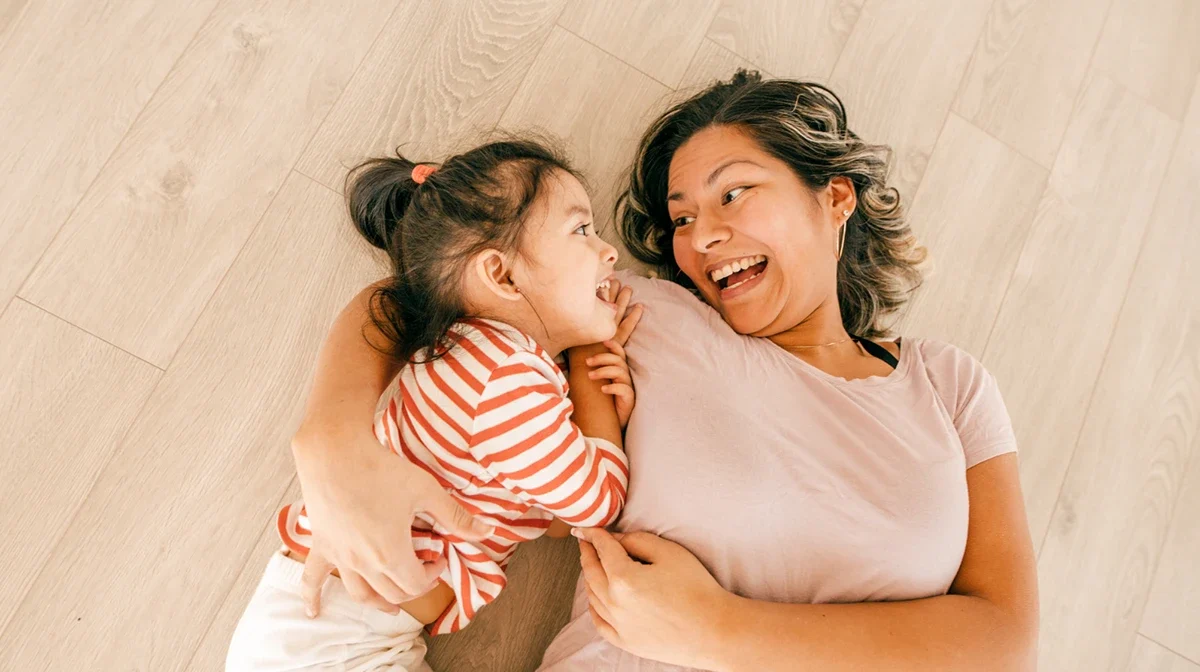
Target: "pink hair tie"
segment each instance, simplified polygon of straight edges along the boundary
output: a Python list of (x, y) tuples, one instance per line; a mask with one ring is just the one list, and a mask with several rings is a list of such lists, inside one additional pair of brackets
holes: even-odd
[(412, 170), (412, 174), (411, 175), (414, 182), (418, 184), (423, 184), (429, 176), (437, 170), (437, 166), (429, 164), (417, 164)]

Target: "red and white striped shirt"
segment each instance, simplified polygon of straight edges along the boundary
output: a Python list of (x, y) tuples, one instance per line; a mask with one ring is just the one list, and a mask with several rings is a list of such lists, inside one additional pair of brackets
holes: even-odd
[[(456, 599), (428, 629), (432, 635), (454, 632), (466, 626), (478, 609), (494, 600), (506, 583), (505, 568), (518, 543), (542, 536), (555, 516), (574, 526), (605, 526), (616, 519), (624, 503), (629, 476), (626, 454), (606, 440), (584, 436), (571, 419), (573, 407), (567, 395), (568, 383), (561, 369), (535, 341), (506, 324), (488, 320), (467, 320), (456, 325), (449, 336), (456, 345), (441, 359), (406, 365), (373, 428), (382, 444), (429, 472), (467, 511), (496, 528), (493, 536), (481, 542), (468, 542), (455, 537), (421, 513), (411, 528), (418, 557), (429, 562), (445, 554), (448, 566), (440, 578), (453, 589)], [(312, 540), (302, 501), (281, 509), (276, 519), (282, 540), (291, 550), (307, 555)]]

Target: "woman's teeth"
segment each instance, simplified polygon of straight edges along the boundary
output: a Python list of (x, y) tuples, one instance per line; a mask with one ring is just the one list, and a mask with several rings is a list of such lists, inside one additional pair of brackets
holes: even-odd
[[(713, 282), (718, 284), (723, 280), (734, 274), (766, 261), (765, 255), (755, 255), (742, 258), (729, 263), (719, 269), (710, 272), (710, 276)], [(739, 284), (746, 280), (742, 280)]]

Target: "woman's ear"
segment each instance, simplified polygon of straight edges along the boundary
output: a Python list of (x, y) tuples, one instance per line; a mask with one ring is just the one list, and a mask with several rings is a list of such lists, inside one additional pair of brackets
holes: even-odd
[(845, 176), (839, 176), (831, 179), (827, 188), (830, 210), (836, 229), (848, 218), (847, 210), (851, 215), (857, 207), (857, 198), (853, 182)]
[(483, 286), (501, 299), (517, 301), (521, 299), (521, 293), (512, 277), (512, 269), (506, 258), (498, 251), (491, 248), (480, 253), (475, 257), (474, 264), (480, 280)]

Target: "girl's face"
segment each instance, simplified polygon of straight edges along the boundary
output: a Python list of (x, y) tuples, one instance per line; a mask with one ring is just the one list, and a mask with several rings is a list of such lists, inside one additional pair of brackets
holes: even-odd
[(611, 339), (616, 331), (616, 305), (601, 297), (609, 282), (618, 256), (617, 250), (596, 234), (589, 198), (582, 184), (573, 176), (564, 172), (557, 172), (547, 180), (538, 205), (533, 208), (524, 240), (522, 253), (514, 264), (514, 278), (536, 313), (535, 325), (542, 327), (531, 332), (548, 348), (555, 350)]
[(797, 326), (827, 301), (836, 301), (836, 235), (845, 217), (841, 212), (853, 198), (853, 190), (842, 177), (815, 193), (782, 161), (766, 153), (757, 142), (736, 127), (714, 126), (696, 133), (673, 154), (668, 177), (668, 209), (675, 228), (673, 247), (675, 261), (704, 297), (737, 333), (767, 337)]

